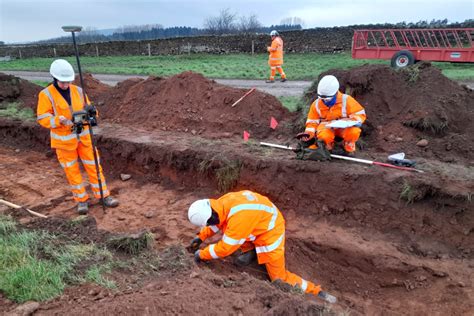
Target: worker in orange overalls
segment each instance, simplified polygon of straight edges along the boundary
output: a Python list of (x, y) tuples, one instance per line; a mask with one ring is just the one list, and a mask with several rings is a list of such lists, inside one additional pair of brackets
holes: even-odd
[[(331, 75), (327, 75), (322, 78), (319, 83), (317, 89), (318, 98), (311, 104), (307, 119), (305, 132), (298, 135), (303, 141), (309, 141), (316, 136), (318, 140), (322, 140), (329, 151), (333, 150), (335, 137), (337, 136), (342, 137), (345, 153), (350, 156), (356, 151), (356, 142), (359, 138), (361, 131), (360, 127), (366, 119), (366, 114), (364, 109), (353, 97), (339, 92), (339, 83), (336, 77)], [(333, 121), (342, 119), (357, 122), (354, 126), (343, 128), (333, 128), (326, 125)], [(308, 148), (317, 148), (313, 145)]]
[[(311, 293), (333, 304), (337, 299), (326, 292), (321, 291), (321, 286), (308, 281), (286, 270), (284, 249), (285, 241), (285, 221), (282, 215), (275, 205), (266, 197), (251, 191), (230, 192), (217, 199), (204, 199), (198, 200), (191, 204), (188, 211), (188, 217), (191, 223), (197, 226), (203, 227), (197, 236), (191, 243), (191, 248), (195, 250), (195, 258), (197, 262), (226, 257), (230, 255), (240, 248), (243, 253), (235, 260), (238, 265), (247, 265), (257, 258), (259, 264), (265, 264), (269, 276), (272, 281), (280, 280), (293, 286), (297, 285), (307, 293)], [(208, 246), (203, 249), (199, 249), (202, 242), (220, 231), (222, 232), (222, 239), (216, 243)]]
[(281, 77), (281, 82), (287, 81), (286, 76), (282, 68), (283, 62), (283, 41), (276, 30), (272, 30), (270, 34), (272, 41), (271, 46), (266, 48), (269, 53), (269, 59), (268, 63), (270, 67), (271, 72), (269, 80), (266, 80), (266, 83), (275, 83), (275, 75), (277, 70)]
[[(37, 109), (37, 120), (41, 126), (50, 129), (51, 148), (56, 149), (57, 157), (66, 174), (68, 181), (71, 186), (74, 200), (78, 203), (77, 209), (80, 214), (86, 214), (88, 210), (88, 195), (85, 188), (80, 171), (78, 158), (80, 158), (89, 178), (90, 186), (95, 197), (100, 199), (100, 191), (94, 159), (91, 139), (88, 126), (85, 126), (79, 135), (72, 131), (72, 112), (83, 110), (85, 101), (89, 104), (89, 100), (83, 100), (83, 95), (81, 87), (71, 84), (75, 77), (72, 65), (65, 60), (59, 59), (52, 62), (49, 73), (53, 76), (54, 82), (40, 92)], [(104, 197), (104, 202), (107, 207), (115, 207), (119, 204), (118, 200), (111, 197), (99, 162), (99, 168)]]

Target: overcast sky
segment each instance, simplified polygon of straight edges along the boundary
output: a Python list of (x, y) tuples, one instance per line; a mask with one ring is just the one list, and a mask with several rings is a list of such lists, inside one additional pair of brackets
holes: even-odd
[(458, 22), (474, 18), (474, 0), (336, 0), (271, 0), (194, 0), (78, 0), (74, 1), (30, 0), (0, 0), (0, 40), (9, 43), (41, 40), (64, 35), (61, 29), (62, 25), (77, 25), (95, 27), (99, 29), (108, 29), (126, 25), (160, 24), (165, 27), (182, 26), (202, 27), (206, 18), (218, 15), (220, 10), (228, 8), (242, 17), (255, 14), (263, 25), (279, 24), (282, 19), (290, 17), (298, 17), (304, 20), (306, 28), (392, 22), (416, 22), (420, 20), (447, 19), (452, 22)]

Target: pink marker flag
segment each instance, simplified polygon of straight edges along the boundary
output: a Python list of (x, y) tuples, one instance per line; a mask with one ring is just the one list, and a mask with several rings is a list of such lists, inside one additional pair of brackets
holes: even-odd
[(270, 126), (272, 129), (276, 129), (277, 125), (278, 125), (278, 121), (273, 117), (271, 117)]
[(250, 133), (246, 131), (244, 131), (243, 134), (244, 141), (248, 141), (250, 136)]

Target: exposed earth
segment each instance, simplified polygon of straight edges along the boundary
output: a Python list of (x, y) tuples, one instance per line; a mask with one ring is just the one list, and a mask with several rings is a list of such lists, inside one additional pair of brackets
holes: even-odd
[[(227, 87), (189, 71), (170, 78), (129, 79), (112, 88), (95, 83), (89, 93), (98, 106), (101, 118), (97, 140), (109, 186), (122, 204), (104, 214), (98, 204), (92, 207), (89, 221), (83, 231), (74, 231), (75, 237), (98, 236), (96, 242), (101, 242), (101, 232), (133, 232), (148, 229), (155, 234), (154, 252), (186, 246), (197, 231), (187, 220), (186, 209), (194, 199), (217, 196), (230, 190), (250, 189), (266, 195), (281, 209), (287, 224), (287, 269), (317, 283), (340, 299), (336, 305), (328, 306), (315, 297), (286, 292), (268, 281), (264, 269), (256, 265), (238, 269), (230, 259), (194, 265), (191, 254), (184, 254), (185, 266), (177, 270), (165, 269), (159, 274), (144, 275), (139, 269), (117, 270), (111, 276), (120, 286), (113, 291), (90, 284), (69, 287), (61, 297), (41, 303), (34, 314), (191, 314), (352, 315), (469, 315), (474, 309), (474, 209), (472, 203), (474, 188), (474, 125), (474, 92), (447, 79), (435, 68), (423, 63), (405, 72), (396, 72), (385, 66), (365, 66), (346, 71), (332, 70), (340, 79), (344, 90), (354, 96), (365, 106), (368, 116), (357, 157), (385, 162), (388, 154), (404, 151), (424, 173), (417, 173), (339, 161), (321, 162), (296, 160), (293, 152), (257, 146), (259, 140), (294, 145), (293, 134), (303, 129), (302, 112), (290, 113), (272, 96), (257, 91), (233, 108), (229, 106), (247, 90)], [(65, 177), (48, 144), (49, 133), (33, 122), (0, 118), (0, 196), (48, 215), (48, 220), (33, 218), (26, 213), (0, 208), (0, 212), (12, 214), (27, 228), (50, 229), (58, 218), (70, 219), (77, 217)], [(9, 101), (32, 97), (25, 81), (15, 80), (18, 92), (2, 99)], [(19, 305), (0, 296), (0, 314), (14, 310)], [(12, 78), (2, 77), (0, 96), (5, 95)], [(280, 123), (275, 131), (268, 126), (273, 115)], [(249, 143), (242, 140), (243, 129), (252, 134)], [(311, 87), (306, 97), (308, 102), (316, 96)], [(130, 174), (132, 179), (122, 182), (120, 174)], [(86, 75), (86, 89), (95, 78)], [(34, 103), (26, 101), (23, 106), (35, 107)], [(167, 258), (172, 263), (178, 255)]]

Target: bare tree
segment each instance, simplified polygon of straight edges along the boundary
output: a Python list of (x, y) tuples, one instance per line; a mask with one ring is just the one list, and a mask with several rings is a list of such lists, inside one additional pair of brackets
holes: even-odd
[(254, 14), (247, 17), (245, 16), (240, 17), (240, 22), (239, 20), (238, 28), (239, 32), (246, 33), (254, 33), (258, 31), (258, 30), (262, 28), (262, 25), (258, 20), (257, 16)]
[(207, 18), (204, 23), (204, 27), (208, 33), (218, 35), (234, 33), (237, 29), (236, 22), (237, 14), (231, 12), (229, 8), (220, 11), (219, 16)]
[(301, 18), (297, 17), (287, 17), (289, 18), (282, 19), (280, 23), (281, 25), (296, 26), (301, 26), (301, 28), (305, 28), (304, 27), (305, 22)]

